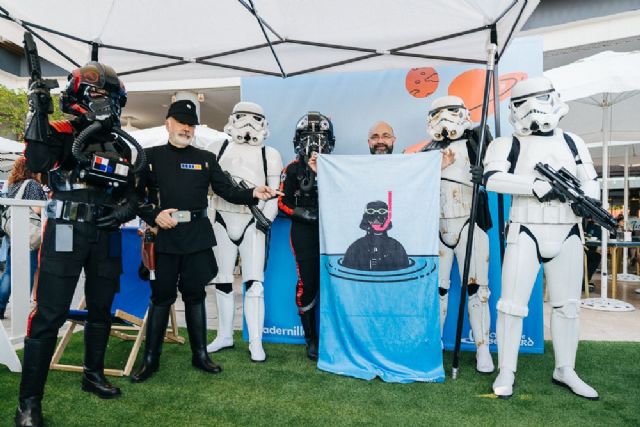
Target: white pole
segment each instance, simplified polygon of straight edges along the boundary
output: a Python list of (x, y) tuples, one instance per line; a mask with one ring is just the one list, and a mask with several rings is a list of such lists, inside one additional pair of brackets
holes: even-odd
[[(609, 102), (609, 94), (603, 94), (603, 100), (602, 105), (603, 109), (602, 138), (602, 205), (603, 209), (608, 211), (609, 207), (608, 196), (609, 161), (608, 155), (609, 123), (609, 113), (610, 109)], [(601, 230), (602, 235), (601, 244), (601, 298), (607, 298), (608, 284), (607, 258), (608, 238), (609, 231), (603, 227)]]
[[(628, 224), (629, 198), (629, 146), (625, 146), (624, 169), (624, 177), (623, 204), (624, 226), (626, 231)], [(628, 248), (625, 247), (623, 250), (623, 274), (626, 275), (628, 274), (627, 268), (628, 260)]]

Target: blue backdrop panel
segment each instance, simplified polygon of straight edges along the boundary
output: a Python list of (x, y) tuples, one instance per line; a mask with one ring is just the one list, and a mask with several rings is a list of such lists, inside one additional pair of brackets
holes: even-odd
[[(397, 139), (395, 153), (426, 138), (426, 114), (431, 103), (435, 98), (447, 95), (451, 84), (462, 72), (481, 67), (474, 65), (450, 65), (435, 67), (440, 81), (435, 92), (426, 98), (417, 98), (408, 94), (406, 87), (408, 70), (390, 70), (378, 72), (311, 75), (283, 79), (271, 77), (242, 78), (242, 99), (259, 103), (264, 109), (270, 125), (271, 136), (266, 142), (280, 151), (285, 164), (294, 158), (292, 139), (297, 120), (308, 111), (317, 110), (331, 117), (337, 140), (334, 154), (368, 154), (367, 131), (376, 120), (386, 120), (393, 126)], [(280, 249), (272, 251), (265, 280), (266, 307), (265, 340), (276, 342), (303, 342), (300, 336), (294, 338), (282, 331), (298, 331), (300, 326), (294, 301), (295, 285), (295, 268), (289, 243), (288, 231), (273, 228), (271, 247), (277, 245)], [(499, 74), (524, 73), (531, 77), (542, 75), (542, 39), (535, 37), (516, 39), (502, 57), (499, 66)], [(521, 351), (543, 353), (542, 284), (538, 278), (529, 305), (529, 316), (525, 319)], [(495, 351), (495, 305), (500, 295), (501, 268), (497, 226), (489, 231), (491, 249), (489, 279), (492, 294), (490, 300), (492, 315), (492, 347)], [(449, 300), (449, 315), (445, 328), (444, 341), (447, 348), (453, 347), (459, 295), (459, 273), (454, 265)], [(508, 97), (500, 101), (502, 134), (507, 136), (513, 131), (508, 121)], [(463, 349), (470, 350), (474, 349), (467, 321), (463, 333)], [(496, 195), (490, 194), (493, 223), (498, 223)], [(505, 197), (505, 218), (508, 218), (509, 197)], [(274, 326), (280, 329), (280, 333), (269, 334), (268, 329)], [(279, 318), (272, 322), (272, 316)]]

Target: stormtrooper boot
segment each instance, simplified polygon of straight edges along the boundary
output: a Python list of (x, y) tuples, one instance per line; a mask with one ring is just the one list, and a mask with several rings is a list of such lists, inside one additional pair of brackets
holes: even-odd
[(234, 292), (226, 293), (216, 289), (216, 297), (218, 312), (218, 329), (216, 338), (207, 346), (206, 350), (210, 353), (219, 351), (226, 348), (234, 348), (233, 333), (233, 322), (235, 307)]
[(493, 390), (497, 397), (502, 399), (506, 399), (512, 397), (515, 378), (515, 374), (517, 367), (517, 361), (522, 331), (522, 317), (506, 314), (502, 312), (498, 312), (497, 327), (499, 374), (493, 384)]
[(484, 296), (485, 292), (482, 291), (483, 286), (478, 292), (468, 298), (469, 308), (469, 319), (477, 349), (476, 354), (476, 370), (481, 373), (492, 373), (494, 370), (494, 365), (489, 348), (490, 319), (488, 301), (488, 296)]
[(598, 400), (599, 398), (597, 391), (580, 379), (574, 370), (575, 364), (575, 359), (579, 338), (578, 302), (571, 299), (568, 303), (561, 307), (552, 309), (551, 320), (551, 330), (556, 366), (552, 376), (553, 383), (567, 388), (577, 395), (590, 400)]
[(247, 324), (249, 339), (249, 348), (251, 361), (256, 362), (264, 362), (266, 359), (266, 355), (262, 346), (262, 337), (263, 333), (265, 309), (264, 304), (264, 290), (261, 282), (254, 281), (250, 288), (247, 291), (245, 296), (244, 311), (245, 317)]

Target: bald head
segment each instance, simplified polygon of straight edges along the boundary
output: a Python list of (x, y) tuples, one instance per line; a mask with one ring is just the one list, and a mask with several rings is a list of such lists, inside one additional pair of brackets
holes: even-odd
[(393, 151), (393, 147), (396, 140), (393, 129), (389, 124), (383, 121), (378, 121), (369, 129), (368, 136), (368, 143), (371, 154), (391, 154)]

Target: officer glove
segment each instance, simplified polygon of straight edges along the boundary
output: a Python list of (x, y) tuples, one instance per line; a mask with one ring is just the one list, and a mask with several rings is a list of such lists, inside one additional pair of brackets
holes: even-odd
[(484, 169), (483, 165), (477, 166), (472, 165), (470, 168), (471, 178), (472, 183), (480, 185), (482, 185), (483, 178), (484, 174)]
[(127, 204), (116, 207), (110, 214), (101, 217), (96, 220), (96, 227), (103, 229), (111, 229), (116, 228), (122, 224), (127, 222), (136, 217), (136, 213), (134, 207), (128, 204)]
[(566, 198), (560, 193), (553, 188), (549, 182), (542, 180), (536, 179), (533, 185), (533, 189), (532, 190), (533, 194), (540, 202), (544, 202), (556, 199), (562, 202), (566, 202)]
[(293, 219), (297, 220), (301, 222), (309, 224), (313, 224), (317, 223), (318, 219), (318, 208), (312, 208), (296, 207), (293, 211)]

